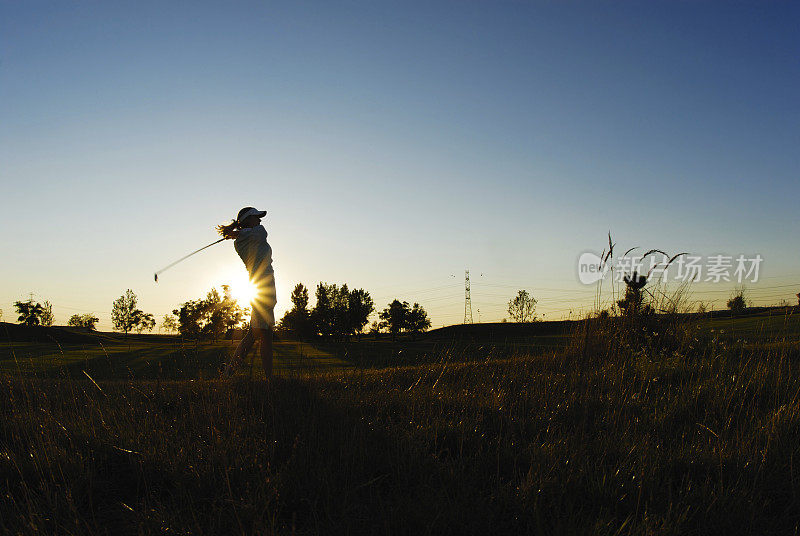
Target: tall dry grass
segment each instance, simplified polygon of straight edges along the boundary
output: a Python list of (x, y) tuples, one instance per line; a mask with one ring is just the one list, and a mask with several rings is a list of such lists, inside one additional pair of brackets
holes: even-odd
[(300, 372), (270, 381), (104, 381), (3, 377), (0, 401), (3, 423), (0, 433), (0, 531), (5, 533), (114, 534), (373, 534), (797, 534), (800, 521), (797, 460), (800, 453), (800, 352), (797, 341), (775, 340), (756, 345), (730, 343), (705, 333), (691, 320), (670, 325), (670, 317), (656, 314), (652, 319), (591, 318), (563, 352), (535, 357), (442, 351), (438, 362), (379, 370), (353, 370), (334, 373)]

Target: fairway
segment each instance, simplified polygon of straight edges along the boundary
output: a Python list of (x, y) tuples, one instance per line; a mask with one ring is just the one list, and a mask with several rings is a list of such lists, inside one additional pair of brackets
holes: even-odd
[(786, 311), (766, 312), (748, 316), (730, 317), (717, 317), (704, 320), (700, 325), (710, 330), (729, 340), (746, 340), (752, 342), (778, 340), (784, 339), (793, 340), (800, 338), (800, 311), (790, 309)]
[[(20, 327), (0, 323), (0, 372), (48, 377), (83, 376), (85, 370), (93, 379), (163, 379), (168, 380), (217, 378), (221, 366), (233, 352), (238, 341), (186, 341), (177, 336), (155, 335), (124, 335), (116, 333), (88, 333), (59, 327), (35, 342), (26, 341), (24, 336), (8, 336), (9, 332), (18, 334)], [(389, 336), (354, 338), (347, 342), (275, 340), (273, 369), (276, 375), (341, 369), (351, 367), (392, 367), (447, 360), (509, 357), (553, 354), (563, 349), (581, 328), (579, 320), (525, 324), (504, 323), (460, 325), (434, 330), (416, 338), (402, 337), (393, 342)], [(800, 314), (767, 312), (749, 316), (704, 318), (697, 323), (703, 331), (724, 341), (757, 344), (800, 340)], [(248, 367), (238, 371), (236, 375), (263, 378), (263, 368), (256, 352), (251, 351), (247, 359)]]
[[(185, 342), (176, 337), (150, 335), (132, 336), (127, 340), (118, 334), (96, 334), (96, 342), (74, 343), (12, 341), (0, 337), (0, 372), (33, 375), (41, 377), (82, 376), (84, 371), (95, 379), (134, 379), (141, 380), (164, 379), (168, 380), (216, 378), (222, 365), (234, 351), (237, 341), (199, 342), (191, 341)], [(277, 375), (348, 367), (350, 364), (331, 353), (308, 344), (292, 341), (275, 341), (273, 347), (274, 353), (273, 372)], [(251, 351), (247, 359), (248, 368), (239, 370), (236, 374), (263, 378), (263, 368), (256, 352)]]

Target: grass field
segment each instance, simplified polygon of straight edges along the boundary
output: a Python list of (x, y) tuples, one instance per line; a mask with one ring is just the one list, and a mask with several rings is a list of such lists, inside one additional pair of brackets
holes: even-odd
[[(218, 377), (221, 366), (233, 352), (237, 341), (202, 342), (184, 341), (174, 336), (133, 335), (127, 338), (117, 334), (96, 334), (85, 342), (71, 343), (0, 340), (0, 372), (48, 378), (85, 376), (84, 371), (94, 379), (135, 379), (139, 380), (156, 379), (209, 379)], [(274, 346), (274, 370), (277, 375), (298, 370), (309, 371), (353, 366), (334, 354), (306, 343), (291, 341), (275, 341)], [(253, 367), (241, 373), (263, 379), (263, 369), (258, 358), (254, 359), (251, 351), (248, 361)]]
[[(208, 379), (216, 377), (222, 364), (233, 351), (237, 341), (202, 342), (186, 341), (174, 336), (103, 333), (66, 332), (77, 337), (78, 341), (66, 336), (40, 337), (33, 343), (24, 336), (5, 336), (0, 322), (0, 372), (31, 374), (50, 377), (69, 375), (83, 377), (84, 370), (97, 379)], [(274, 368), (276, 374), (299, 370), (317, 370), (351, 366), (364, 368), (411, 365), (441, 360), (444, 355), (490, 355), (500, 357), (540, 355), (557, 352), (567, 346), (581, 326), (577, 320), (528, 324), (477, 324), (469, 326), (458, 325), (432, 331), (412, 339), (406, 335), (394, 342), (385, 334), (378, 339), (366, 336), (346, 343), (317, 341), (306, 343), (289, 340), (276, 340), (274, 344)], [(697, 322), (703, 329), (728, 342), (742, 341), (757, 344), (772, 340), (800, 339), (800, 314), (766, 312), (750, 316), (702, 318)], [(252, 360), (252, 352), (248, 359), (254, 365), (245, 374), (262, 377), (263, 373), (259, 359)]]
[[(102, 345), (9, 341), (2, 342), (0, 477), (7, 489), (0, 498), (0, 532), (80, 534), (362, 534), (797, 534), (800, 530), (800, 351), (797, 316), (688, 320), (655, 351), (643, 352), (611, 324), (570, 324), (520, 328), (525, 336), (511, 337), (513, 326), (441, 329), (417, 341), (363, 340), (359, 343), (309, 345), (284, 340), (276, 343), (276, 378), (250, 381), (247, 370), (231, 382), (211, 379), (231, 343), (190, 345), (171, 338), (106, 336)], [(364, 367), (369, 352), (381, 354), (376, 367)]]

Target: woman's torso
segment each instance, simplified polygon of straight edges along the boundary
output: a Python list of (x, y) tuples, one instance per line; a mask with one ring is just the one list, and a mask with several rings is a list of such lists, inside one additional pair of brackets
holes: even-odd
[(272, 262), (272, 250), (266, 239), (268, 234), (262, 224), (254, 227), (242, 229), (239, 235), (234, 242), (234, 247), (247, 268), (251, 278), (252, 279), (265, 275), (273, 273)]

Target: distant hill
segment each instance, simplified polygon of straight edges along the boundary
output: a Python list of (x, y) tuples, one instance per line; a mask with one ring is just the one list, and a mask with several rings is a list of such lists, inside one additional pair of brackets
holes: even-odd
[[(526, 323), (507, 322), (497, 323), (457, 324), (431, 330), (420, 336), (420, 340), (432, 341), (462, 341), (471, 340), (490, 341), (519, 340), (534, 337), (566, 335), (578, 326), (583, 320), (561, 320), (557, 321), (541, 321)], [(764, 306), (760, 307), (750, 307), (738, 313), (734, 313), (729, 310), (716, 310), (703, 313), (685, 313), (687, 318), (700, 316), (713, 319), (760, 317), (774, 317), (787, 315), (799, 311), (797, 306)]]
[[(125, 340), (125, 335), (121, 333), (92, 331), (85, 328), (81, 328), (61, 326), (29, 326), (4, 322), (0, 322), (0, 341), (31, 342), (54, 342), (72, 344), (80, 344), (112, 341), (119, 342)], [(127, 339), (131, 341), (144, 340), (151, 340), (155, 337), (168, 338), (175, 337), (171, 335), (138, 334), (129, 333)]]
[(56, 341), (62, 343), (96, 343), (98, 339), (96, 332), (71, 328), (51, 326), (52, 327), (32, 326), (0, 322), (0, 341), (4, 340), (8, 340), (20, 342), (51, 342)]
[(527, 339), (533, 337), (564, 335), (574, 328), (579, 321), (571, 320), (562, 320), (560, 321), (546, 321), (526, 323), (516, 323), (512, 322), (494, 323), (458, 324), (430, 330), (421, 337), (425, 340), (465, 340), (472, 339), (486, 341), (496, 341), (520, 339)]
[[(747, 307), (743, 311), (735, 313), (728, 309), (723, 309), (710, 311), (703, 314), (712, 318), (724, 318), (739, 317), (760, 316), (783, 315), (799, 311), (798, 306), (791, 305), (789, 306), (769, 306)], [(700, 313), (690, 313), (696, 315)]]

